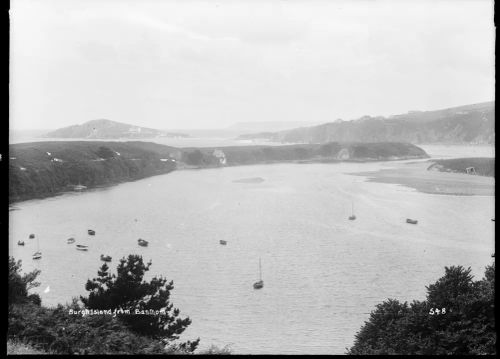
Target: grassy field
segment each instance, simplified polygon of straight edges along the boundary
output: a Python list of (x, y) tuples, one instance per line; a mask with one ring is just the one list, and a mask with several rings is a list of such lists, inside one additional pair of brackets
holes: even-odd
[(436, 170), (444, 172), (467, 173), (466, 168), (474, 167), (476, 174), (482, 176), (495, 177), (495, 158), (458, 158), (456, 159), (433, 160), (434, 164), (429, 167), (429, 170)]

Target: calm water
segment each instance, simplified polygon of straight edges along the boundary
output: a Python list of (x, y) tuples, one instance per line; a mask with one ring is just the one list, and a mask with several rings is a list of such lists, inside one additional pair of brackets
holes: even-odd
[[(20, 203), (10, 213), (10, 254), (23, 261), (23, 270), (42, 269), (39, 292), (46, 306), (69, 301), (72, 296), (83, 294), (85, 281), (97, 274), (100, 253), (112, 255), (114, 264), (120, 256), (137, 253), (152, 261), (151, 275), (162, 275), (174, 280), (173, 303), (194, 321), (182, 339), (202, 338), (201, 347), (230, 345), (234, 353), (285, 353), (342, 354), (353, 342), (354, 336), (376, 305), (389, 297), (402, 300), (425, 299), (425, 286), (443, 276), (444, 266), (457, 265), (471, 266), (476, 277), (481, 278), (494, 250), (494, 197), (426, 195), (398, 185), (365, 182), (363, 177), (344, 174), (390, 167), (391, 163), (343, 164), (295, 164), (265, 165), (175, 172), (109, 188)], [(29, 232), (37, 234), (43, 253), (43, 260), (33, 261), (30, 256), (35, 250), (37, 241), (28, 239)], [(65, 242), (69, 236), (90, 245), (89, 252), (80, 252)], [(261, 256), (265, 288), (255, 291), (251, 284), (258, 279), (258, 262)], [(233, 180), (260, 176), (264, 181), (260, 183), (237, 183)], [(138, 237), (150, 240), (149, 248), (138, 247), (136, 243)], [(357, 220), (348, 222), (352, 199)], [(406, 217), (419, 219), (418, 226), (405, 224)], [(86, 235), (88, 227), (96, 230), (96, 237)], [(25, 239), (26, 247), (17, 247), (16, 241)], [(218, 245), (220, 239), (227, 240), (227, 246)]]

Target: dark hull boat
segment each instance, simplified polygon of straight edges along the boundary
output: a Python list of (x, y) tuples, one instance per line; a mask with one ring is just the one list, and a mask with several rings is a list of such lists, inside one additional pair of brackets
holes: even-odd
[(262, 280), (259, 281), (254, 283), (253, 285), (254, 289), (259, 289), (263, 288), (264, 284)]
[(77, 244), (76, 247), (77, 250), (84, 251), (88, 251), (88, 247), (87, 245), (83, 245)]
[(34, 234), (30, 234), (29, 237), (31, 239), (35, 238), (35, 235)]
[(352, 215), (347, 218), (350, 220), (355, 220), (356, 218), (355, 214), (354, 216), (353, 204), (352, 202), (351, 214)]
[(90, 229), (88, 231), (88, 235), (95, 235), (95, 231)]
[(260, 257), (259, 260), (259, 281), (258, 281), (253, 284), (253, 288), (255, 289), (259, 289), (263, 288), (264, 284), (263, 280), (262, 279), (261, 262)]
[(417, 224), (418, 222), (417, 220), (409, 219), (408, 220), (407, 218), (406, 223), (413, 224)]
[(220, 240), (220, 244), (222, 245), (226, 245), (227, 243), (228, 242), (224, 240)]
[(101, 261), (107, 262), (111, 262), (112, 258), (111, 256), (107, 256), (101, 255), (100, 257)]
[(149, 242), (145, 240), (141, 239), (138, 239), (138, 243), (140, 246), (147, 247)]
[(24, 241), (18, 241), (17, 244), (21, 246), (24, 246), (25, 245)]

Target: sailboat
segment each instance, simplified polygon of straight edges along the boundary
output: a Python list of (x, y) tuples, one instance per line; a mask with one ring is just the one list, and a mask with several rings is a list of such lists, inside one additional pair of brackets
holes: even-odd
[(262, 279), (261, 263), (261, 259), (259, 257), (259, 281), (255, 282), (253, 285), (254, 289), (259, 289), (263, 288), (264, 284), (263, 280)]
[(355, 220), (356, 218), (355, 214), (354, 216), (353, 205), (353, 201), (352, 203), (351, 212), (351, 216), (348, 217), (349, 220)]
[(34, 254), (33, 252), (32, 259), (34, 260), (41, 259), (42, 255), (41, 250), (40, 252), (39, 240), (37, 236), (37, 250)]

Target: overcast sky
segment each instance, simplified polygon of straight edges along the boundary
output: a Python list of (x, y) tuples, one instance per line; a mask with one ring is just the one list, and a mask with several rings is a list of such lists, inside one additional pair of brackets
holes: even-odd
[(56, 128), (102, 118), (161, 129), (223, 128), (237, 122), (266, 121), (297, 121), (328, 122), (340, 118), (347, 120), (366, 115), (390, 115), (415, 110), (429, 110), (494, 100), (494, 43), (493, 2), (485, 0), (414, 1), (203, 1), (103, 0), (11, 0), (11, 129)]

